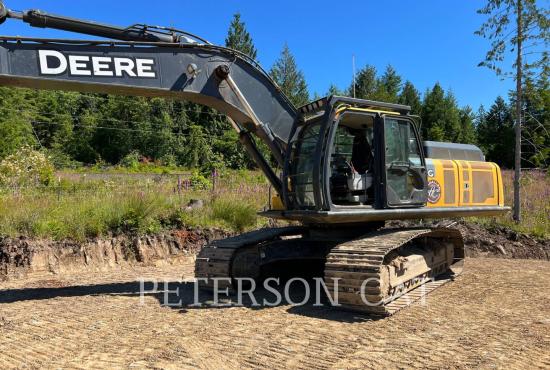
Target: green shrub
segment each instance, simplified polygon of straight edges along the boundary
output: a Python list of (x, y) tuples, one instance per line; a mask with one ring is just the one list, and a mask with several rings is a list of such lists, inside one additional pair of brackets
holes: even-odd
[(54, 168), (47, 156), (40, 152), (35, 150), (28, 146), (21, 148), (17, 154), (9, 155), (0, 162), (0, 185), (16, 188), (27, 186), (49, 185), (53, 181), (54, 175)]
[(216, 226), (212, 222), (207, 211), (200, 209), (187, 211), (185, 210), (181, 210), (175, 213), (172, 219), (172, 225), (179, 227), (187, 227), (192, 228), (205, 227)]
[(53, 165), (57, 169), (76, 169), (82, 167), (82, 163), (77, 161), (73, 159), (66, 153), (59, 149), (48, 150), (48, 156)]
[(177, 166), (177, 157), (172, 154), (165, 154), (161, 159), (160, 157), (160, 162), (162, 165), (163, 166), (167, 167), (176, 168)]
[(110, 228), (116, 230), (123, 232), (132, 232), (145, 233), (155, 231), (160, 224), (154, 217), (158, 212), (160, 205), (158, 201), (152, 196), (147, 196), (143, 194), (128, 197), (122, 205), (122, 212), (118, 216), (111, 220)]
[(206, 177), (207, 177), (211, 176), (214, 171), (218, 172), (223, 171), (226, 167), (223, 155), (222, 155), (218, 153), (214, 153), (213, 155), (212, 153), (210, 160), (202, 165), (200, 169), (201, 174)]
[(191, 186), (194, 190), (206, 190), (211, 188), (212, 184), (210, 180), (206, 177), (197, 171), (195, 169), (192, 174), (190, 178), (190, 182)]
[(138, 169), (140, 164), (141, 154), (137, 151), (132, 151), (120, 160), (119, 165), (126, 168), (131, 169)]

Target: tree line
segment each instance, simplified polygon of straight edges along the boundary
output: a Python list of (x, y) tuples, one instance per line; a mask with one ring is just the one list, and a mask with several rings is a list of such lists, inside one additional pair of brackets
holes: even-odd
[[(192, 103), (158, 98), (149, 98), (53, 91), (41, 91), (1, 87), (0, 95), (0, 159), (15, 152), (24, 145), (41, 148), (49, 153), (57, 167), (85, 165), (100, 163), (116, 164), (133, 155), (167, 165), (195, 168), (215, 167), (248, 168), (254, 165), (240, 147), (237, 136), (224, 116), (209, 108)], [(516, 103), (512, 93), (507, 100), (499, 96), (488, 109), (481, 107), (475, 111), (470, 107), (460, 107), (451, 91), (445, 91), (438, 82), (421, 94), (411, 81), (405, 80), (390, 64), (380, 75), (374, 66), (367, 65), (358, 71), (354, 82), (343, 91), (333, 84), (324, 95), (354, 95), (359, 98), (411, 105), (412, 113), (421, 117), (421, 133), (424, 139), (431, 140), (478, 144), (485, 152), (488, 160), (494, 161), (506, 168), (513, 167), (514, 139), (512, 106)], [(525, 121), (524, 162), (525, 167), (547, 167), (550, 162), (549, 118), (550, 92), (547, 74), (536, 79), (526, 78), (522, 101), (528, 114)], [(285, 44), (278, 59), (268, 73), (296, 106), (300, 106), (319, 96), (310, 97), (306, 80), (289, 47)], [(258, 53), (239, 13), (234, 15), (225, 42), (226, 46), (240, 51), (255, 59)]]

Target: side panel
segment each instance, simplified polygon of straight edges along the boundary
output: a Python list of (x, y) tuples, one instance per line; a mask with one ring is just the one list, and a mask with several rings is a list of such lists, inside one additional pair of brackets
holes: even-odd
[(463, 164), (467, 163), (469, 171), (469, 194), (470, 192), (469, 204), (465, 201), (460, 205), (464, 206), (492, 206), (500, 204), (499, 193), (499, 170), (494, 163), (484, 162), (475, 162), (457, 161)]
[(427, 206), (431, 208), (444, 207), (496, 206), (504, 206), (502, 183), (500, 169), (496, 164), (487, 162), (461, 161), (431, 159), (427, 159), (428, 175), (428, 201)]

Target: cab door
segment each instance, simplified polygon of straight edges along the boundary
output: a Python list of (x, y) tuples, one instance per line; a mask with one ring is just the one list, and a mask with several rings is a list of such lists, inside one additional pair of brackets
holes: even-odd
[(392, 208), (413, 207), (420, 207), (425, 205), (427, 201), (427, 174), (424, 156), (421, 149), (419, 137), (413, 121), (407, 118), (388, 116), (383, 116), (383, 159), (383, 180), (385, 193), (386, 207)]

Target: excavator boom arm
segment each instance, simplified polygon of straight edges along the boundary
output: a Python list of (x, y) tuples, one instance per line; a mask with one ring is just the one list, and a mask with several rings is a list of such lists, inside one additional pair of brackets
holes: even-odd
[(281, 190), (281, 182), (267, 161), (262, 157), (250, 135), (255, 135), (269, 147), (274, 158), (282, 165), (291, 130), (298, 116), (297, 111), (266, 73), (255, 63), (237, 51), (209, 44), (200, 39), (191, 40), (192, 35), (173, 31), (151, 31), (145, 26), (124, 28), (48, 14), (34, 10), (19, 13), (8, 10), (0, 1), (0, 24), (7, 18), (19, 19), (39, 27), (48, 27), (84, 33), (97, 36), (112, 36), (125, 41), (60, 40), (13, 37), (0, 37), (0, 85), (21, 87), (144, 96), (149, 97), (157, 96), (185, 100), (209, 106), (227, 115), (239, 132), (241, 140), (253, 158), (264, 172), (277, 191)]

